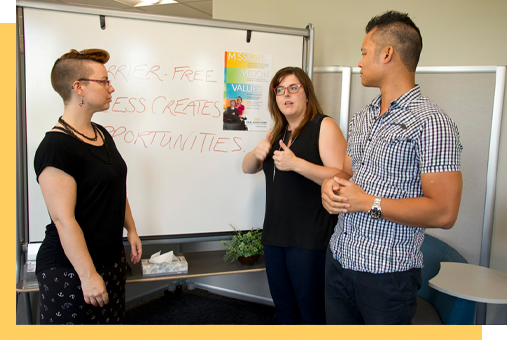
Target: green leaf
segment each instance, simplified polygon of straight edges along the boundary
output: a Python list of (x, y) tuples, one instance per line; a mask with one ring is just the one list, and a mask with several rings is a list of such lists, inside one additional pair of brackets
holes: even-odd
[(263, 254), (263, 247), (261, 242), (262, 232), (260, 229), (252, 229), (246, 233), (242, 233), (241, 231), (236, 229), (231, 223), (230, 225), (236, 233), (232, 235), (230, 240), (220, 241), (226, 247), (226, 253), (224, 257), (226, 261), (230, 259), (232, 263), (240, 256), (244, 256), (246, 257), (258, 254)]

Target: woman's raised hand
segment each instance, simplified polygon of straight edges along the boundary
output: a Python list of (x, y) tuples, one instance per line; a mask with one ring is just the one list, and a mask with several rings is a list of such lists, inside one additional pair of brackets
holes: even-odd
[(266, 138), (261, 141), (256, 148), (254, 152), (255, 152), (255, 156), (259, 162), (263, 162), (269, 153), (271, 149), (271, 145), (270, 141), (271, 133), (269, 130), (266, 134)]

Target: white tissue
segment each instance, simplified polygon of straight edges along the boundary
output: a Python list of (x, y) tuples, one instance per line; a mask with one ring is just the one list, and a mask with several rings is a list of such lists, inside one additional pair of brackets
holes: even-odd
[(149, 260), (149, 263), (156, 264), (168, 263), (171, 264), (173, 260), (173, 251), (171, 251), (167, 253), (161, 254), (161, 251), (160, 251), (156, 253), (152, 254)]

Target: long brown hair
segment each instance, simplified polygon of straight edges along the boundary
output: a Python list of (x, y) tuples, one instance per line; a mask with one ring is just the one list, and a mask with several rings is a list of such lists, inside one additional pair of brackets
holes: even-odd
[(299, 80), (306, 94), (308, 102), (305, 114), (303, 119), (299, 125), (292, 133), (292, 139), (298, 136), (307, 123), (313, 119), (317, 113), (322, 113), (322, 109), (317, 99), (312, 82), (306, 73), (300, 67), (286, 67), (279, 70), (274, 76), (270, 84), (269, 101), (268, 106), (273, 122), (273, 128), (271, 134), (270, 143), (273, 144), (281, 138), (288, 124), (287, 120), (278, 107), (276, 100), (276, 96), (273, 89), (281, 83), (286, 76), (293, 75)]

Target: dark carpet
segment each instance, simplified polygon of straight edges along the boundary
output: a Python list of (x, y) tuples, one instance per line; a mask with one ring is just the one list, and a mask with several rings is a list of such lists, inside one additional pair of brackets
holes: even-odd
[(275, 324), (275, 307), (244, 301), (210, 293), (204, 290), (196, 289), (189, 291), (184, 287), (173, 292), (163, 292), (127, 306), (125, 324), (140, 325), (268, 325)]

